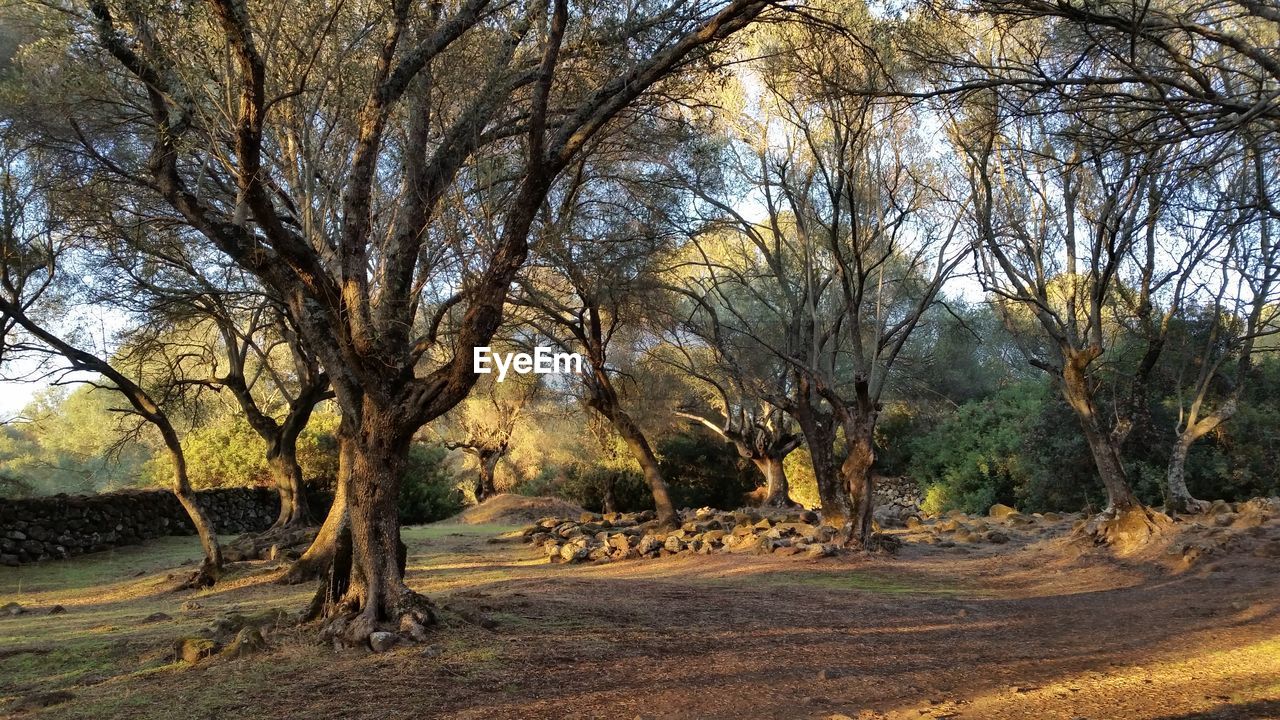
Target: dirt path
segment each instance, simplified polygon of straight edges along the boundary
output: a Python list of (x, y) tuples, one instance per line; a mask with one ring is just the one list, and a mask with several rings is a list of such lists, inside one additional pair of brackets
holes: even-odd
[[(436, 527), (410, 532), (410, 584), (441, 601), (450, 623), (428, 647), (405, 647), (380, 655), (316, 647), (306, 632), (283, 630), (269, 638), (275, 650), (261, 656), (188, 668), (164, 663), (164, 639), (227, 608), (300, 607), (306, 591), (267, 584), (274, 570), (257, 566), (229, 585), (193, 597), (134, 592), (125, 603), (152, 602), (176, 617), (168, 635), (139, 635), (154, 626), (111, 625), (109, 642), (126, 644), (122, 662), (142, 662), (91, 683), (65, 685), (75, 697), (32, 717), (495, 718), (1090, 718), (1280, 718), (1280, 560), (1243, 551), (1189, 566), (1078, 553), (1061, 539), (1032, 537), (1006, 545), (945, 548), (911, 543), (896, 557), (809, 560), (793, 557), (717, 555), (577, 566), (548, 565), (527, 547), (485, 542), (495, 528)], [(58, 668), (50, 666), (46, 678), (20, 690), (57, 688)], [(67, 588), (35, 596), (47, 602), (84, 591)], [(74, 630), (77, 607), (57, 621)], [(177, 606), (192, 598), (202, 607), (188, 613)], [(28, 661), (55, 663), (47, 653)], [(12, 621), (0, 619), (0, 638)], [(0, 695), (14, 692), (0, 679)]]

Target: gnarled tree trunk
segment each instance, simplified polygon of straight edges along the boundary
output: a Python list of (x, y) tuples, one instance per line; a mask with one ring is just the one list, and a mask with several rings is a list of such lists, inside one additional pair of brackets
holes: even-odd
[(295, 584), (319, 578), (328, 571), (336, 554), (340, 537), (348, 531), (348, 504), (347, 499), (352, 457), (353, 440), (344, 420), (338, 431), (339, 462), (333, 500), (328, 513), (317, 535), (308, 548), (279, 581), (283, 584)]
[(869, 549), (872, 535), (872, 523), (874, 507), (874, 479), (872, 473), (875, 457), (873, 432), (875, 417), (857, 417), (846, 423), (846, 436), (847, 454), (841, 466), (841, 472), (853, 509), (853, 513), (845, 541), (847, 546)]
[(501, 451), (482, 452), (478, 455), (479, 467), (475, 496), (478, 503), (498, 494), (496, 488), (496, 469), (501, 456)]
[(281, 438), (278, 444), (268, 446), (267, 456), (268, 464), (275, 482), (280, 502), (280, 510), (277, 518), (270, 529), (304, 527), (311, 524), (312, 518), (305, 493), (303, 474), (296, 455), (296, 437), (292, 438)]
[(768, 456), (752, 457), (753, 462), (765, 478), (765, 493), (762, 502), (762, 506), (780, 508), (793, 506), (789, 496), (789, 484), (784, 465), (784, 458)]

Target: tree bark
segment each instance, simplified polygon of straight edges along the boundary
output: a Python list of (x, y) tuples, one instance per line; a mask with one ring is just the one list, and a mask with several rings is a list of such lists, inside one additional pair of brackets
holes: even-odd
[(317, 579), (328, 571), (336, 555), (340, 537), (348, 531), (348, 489), (352, 458), (353, 441), (348, 432), (341, 425), (338, 432), (339, 460), (333, 500), (328, 513), (316, 537), (305, 552), (279, 581), (283, 584), (295, 584)]
[(612, 472), (608, 472), (604, 476), (602, 492), (602, 512), (607, 513), (612, 513), (617, 512), (617, 505), (615, 488), (616, 482), (616, 474)]
[(408, 632), (414, 636), (435, 619), (429, 601), (404, 585), (405, 547), (401, 541), (397, 503), (415, 426), (405, 421), (405, 414), (395, 407), (382, 406), (366, 396), (362, 405), (360, 422), (343, 423), (358, 428), (347, 441), (347, 466), (343, 478), (346, 491), (346, 522), (335, 538), (333, 559), (329, 566), (328, 579), (319, 590), (309, 615), (328, 620), (322, 636), (341, 644), (361, 644), (376, 630), (404, 631), (403, 621), (417, 628)]
[(876, 456), (874, 446), (874, 418), (858, 416), (846, 424), (846, 434), (847, 454), (841, 466), (841, 473), (853, 510), (849, 531), (846, 540), (846, 546), (870, 549), (874, 503), (874, 481), (872, 470)]
[(214, 584), (220, 575), (223, 563), (221, 551), (215, 532), (207, 516), (199, 506), (195, 494), (190, 485), (184, 453), (176, 433), (167, 421), (157, 424), (174, 466), (174, 494), (186, 512), (196, 531), (205, 557), (200, 569), (184, 583), (182, 587), (206, 587)]
[(1104, 431), (1099, 420), (1093, 396), (1089, 388), (1085, 367), (1089, 361), (1087, 354), (1067, 354), (1061, 379), (1064, 397), (1078, 418), (1095, 463), (1095, 467), (1108, 495), (1108, 509), (1122, 512), (1141, 507), (1126, 477), (1118, 446), (1109, 433)]
[(479, 463), (478, 484), (476, 492), (477, 502), (481, 502), (498, 494), (496, 488), (496, 468), (501, 456), (501, 452), (491, 452), (479, 454)]
[(761, 504), (766, 507), (789, 507), (793, 505), (789, 496), (789, 485), (784, 466), (784, 458), (765, 456), (752, 458), (753, 462), (765, 478), (765, 493)]
[(678, 516), (670, 497), (668, 486), (662, 474), (656, 455), (641, 429), (617, 401), (616, 397), (602, 372), (596, 374), (602, 377), (588, 404), (608, 419), (625, 443), (640, 466), (653, 498), (658, 521), (661, 526), (674, 528), (679, 525)]
[(1164, 487), (1166, 512), (1182, 514), (1202, 512), (1206, 503), (1193, 497), (1186, 485), (1185, 472), (1185, 465), (1190, 446), (1195, 440), (1184, 433), (1174, 444), (1167, 470), (1166, 486)]
[(303, 474), (296, 453), (296, 437), (291, 438), (282, 437), (277, 444), (269, 445), (267, 455), (268, 465), (274, 478), (280, 500), (280, 513), (269, 530), (303, 527), (312, 524), (312, 518), (305, 493)]
[(841, 479), (835, 456), (834, 447), (836, 435), (836, 427), (832, 416), (818, 412), (809, 402), (801, 400), (793, 414), (804, 436), (806, 445), (809, 449), (821, 506), (821, 513), (825, 524), (841, 529), (854, 517), (854, 509), (846, 487)]

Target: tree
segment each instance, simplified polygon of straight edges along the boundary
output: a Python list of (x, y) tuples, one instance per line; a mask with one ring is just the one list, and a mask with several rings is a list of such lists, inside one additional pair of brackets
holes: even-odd
[(204, 555), (203, 565), (185, 584), (196, 587), (214, 584), (222, 570), (222, 558), (214, 528), (198, 504), (187, 477), (186, 463), (178, 433), (165, 410), (140, 384), (120, 370), (109, 356), (90, 353), (55, 329), (62, 320), (50, 307), (68, 300), (67, 265), (76, 263), (82, 237), (69, 226), (55, 195), (41, 184), (42, 159), (38, 154), (13, 145), (6, 136), (0, 146), (0, 289), (0, 362), (10, 363), (28, 354), (60, 356), (71, 370), (102, 376), (108, 383), (103, 385), (121, 394), (129, 404), (132, 412), (157, 429), (173, 462), (173, 491), (198, 533)]
[[(717, 196), (698, 188), (715, 186), (694, 177), (689, 184), (709, 221), (699, 234), (702, 265), (689, 276), (689, 293), (697, 299), (699, 333), (727, 356), (742, 358), (765, 352), (788, 365), (791, 375), (782, 392), (767, 399), (797, 420), (812, 458), (825, 521), (846, 527), (849, 545), (870, 546), (873, 495), (874, 431), (892, 369), (912, 332), (938, 299), (940, 288), (962, 257), (954, 232), (933, 210), (941, 200), (933, 190), (927, 148), (904, 107), (833, 89), (835, 79), (870, 86), (885, 80), (859, 44), (849, 36), (809, 30), (795, 38), (783, 38), (757, 76), (766, 90), (761, 106), (737, 119), (722, 162), (736, 178), (732, 196)], [(745, 195), (764, 213), (762, 221), (749, 218), (737, 198)], [(867, 18), (842, 18), (853, 24)]]
[(480, 503), (497, 494), (496, 475), (497, 465), (508, 452), (516, 426), (526, 409), (535, 399), (541, 385), (535, 375), (532, 381), (510, 378), (504, 382), (491, 381), (472, 393), (465, 401), (444, 417), (449, 425), (444, 433), (444, 446), (451, 450), (461, 450), (475, 459), (477, 466), (477, 477), (473, 492), (475, 502)]
[[(76, 74), (102, 78), (103, 97), (88, 97), (68, 125), (43, 139), (75, 153), (97, 171), (163, 200), (175, 220), (192, 228), (281, 300), (292, 323), (325, 370), (342, 413), (339, 492), (349, 498), (331, 569), (310, 614), (328, 618), (326, 633), (344, 642), (362, 642), (381, 624), (415, 635), (433, 616), (427, 603), (403, 584), (403, 556), (395, 505), (414, 432), (461, 401), (475, 382), (471, 349), (486, 344), (502, 322), (507, 290), (527, 256), (529, 230), (551, 186), (595, 135), (660, 82), (707, 57), (707, 49), (749, 24), (770, 4), (765, 0), (735, 0), (640, 8), (572, 8), (567, 0), (499, 6), (480, 0), (422, 6), (401, 0), (369, 15), (281, 0), (254, 5), (240, 0), (214, 0), (176, 12), (97, 0), (70, 8), (74, 36), (94, 38), (98, 52), (70, 48), (68, 60)], [(442, 198), (485, 185), (501, 230), (495, 243), (447, 245), (440, 231)]]

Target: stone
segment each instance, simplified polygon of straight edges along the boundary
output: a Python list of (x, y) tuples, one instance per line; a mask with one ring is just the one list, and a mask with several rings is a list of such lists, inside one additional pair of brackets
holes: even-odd
[(368, 639), (371, 649), (375, 652), (379, 653), (386, 652), (393, 648), (399, 639), (395, 633), (381, 631), (377, 631), (370, 634)]
[(988, 542), (994, 544), (1004, 544), (1010, 541), (1009, 536), (999, 531), (994, 530), (986, 532), (983, 538)]
[(188, 600), (183, 602), (180, 608), (185, 611), (193, 611), (198, 610), (204, 607), (198, 602), (194, 600)]
[(670, 552), (675, 553), (685, 549), (685, 542), (679, 537), (673, 534), (667, 537), (663, 544), (663, 548)]
[(431, 658), (439, 657), (442, 653), (440, 646), (432, 644), (424, 648), (420, 654), (422, 657)]
[(1016, 509), (1000, 503), (996, 503), (989, 508), (988, 515), (990, 517), (998, 519), (1003, 519), (1011, 515), (1019, 513)]
[(0, 607), (0, 614), (15, 616), (23, 614), (28, 611), (16, 602), (10, 602)]
[(237, 634), (232, 642), (222, 651), (221, 655), (231, 658), (243, 657), (260, 652), (268, 648), (266, 641), (258, 627), (244, 627)]
[(588, 557), (590, 553), (587, 547), (575, 544), (564, 544), (560, 550), (560, 558), (566, 562), (580, 562)]
[(219, 644), (209, 638), (195, 637), (188, 637), (177, 640), (175, 647), (175, 654), (178, 659), (188, 664), (196, 664), (205, 659), (214, 656), (220, 649)]
[(663, 542), (659, 540), (654, 535), (644, 535), (641, 539), (637, 547), (638, 552), (642, 555), (649, 555), (663, 548)]
[(59, 604), (54, 604), (47, 612), (48, 615), (56, 615), (65, 613), (67, 611), (65, 607)]
[(817, 558), (828, 557), (836, 555), (838, 551), (838, 547), (831, 543), (815, 543), (807, 546), (806, 551), (807, 558)]

